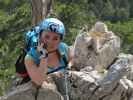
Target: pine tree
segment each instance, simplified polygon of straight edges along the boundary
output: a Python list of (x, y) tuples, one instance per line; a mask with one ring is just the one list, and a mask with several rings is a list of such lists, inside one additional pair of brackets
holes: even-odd
[(96, 16), (100, 19), (101, 19), (102, 13), (101, 13), (104, 7), (104, 3), (103, 0), (94, 0), (94, 4), (93, 8), (92, 8)]
[(108, 20), (112, 21), (113, 19), (114, 13), (115, 11), (110, 1), (111, 0), (107, 0), (107, 2), (103, 5), (105, 5), (102, 12), (102, 19), (107, 20)]

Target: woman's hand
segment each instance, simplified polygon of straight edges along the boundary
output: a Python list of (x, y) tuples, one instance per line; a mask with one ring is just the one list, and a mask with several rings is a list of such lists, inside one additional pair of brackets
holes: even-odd
[(54, 77), (52, 78), (56, 77), (59, 78), (64, 76), (64, 73), (59, 71), (60, 72), (55, 72), (48, 75), (50, 77)]
[(41, 43), (38, 43), (37, 50), (39, 53), (41, 50), (45, 50), (46, 54), (48, 52), (47, 49), (47, 43), (43, 42), (39, 42)]
[(46, 89), (55, 90), (56, 88), (55, 84), (49, 83), (51, 82), (44, 81), (41, 86), (41, 87)]
[[(43, 48), (44, 43), (42, 43), (38, 45), (37, 50), (41, 55), (40, 54), (39, 60), (40, 58), (40, 63), (38, 69), (40, 72), (41, 76), (45, 79), (46, 79), (47, 75), (46, 76), (47, 70), (48, 58), (47, 57), (49, 56), (46, 56), (47, 50), (43, 49)], [(42, 51), (43, 53), (41, 54), (40, 52)], [(43, 51), (41, 50), (45, 50)]]

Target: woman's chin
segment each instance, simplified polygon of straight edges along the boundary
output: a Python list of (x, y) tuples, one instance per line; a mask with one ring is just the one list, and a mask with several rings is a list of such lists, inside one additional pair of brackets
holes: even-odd
[(52, 48), (47, 48), (48, 51), (52, 51), (57, 49), (55, 48), (50, 47)]

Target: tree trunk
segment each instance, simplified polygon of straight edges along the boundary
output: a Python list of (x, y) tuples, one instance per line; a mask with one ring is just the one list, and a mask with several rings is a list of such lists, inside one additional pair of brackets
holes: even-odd
[(42, 19), (46, 18), (46, 17), (50, 11), (52, 2), (52, 0), (31, 0), (32, 8), (32, 26), (34, 26), (38, 24)]

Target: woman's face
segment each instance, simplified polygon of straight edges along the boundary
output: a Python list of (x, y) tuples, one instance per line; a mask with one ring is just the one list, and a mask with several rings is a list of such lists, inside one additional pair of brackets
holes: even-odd
[(57, 49), (58, 45), (60, 41), (60, 35), (56, 33), (52, 32), (43, 32), (40, 38), (42, 43), (46, 43), (47, 47), (47, 49), (48, 51)]

